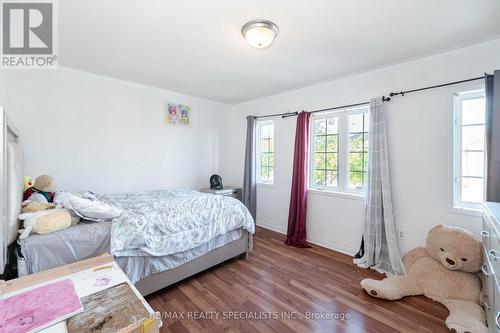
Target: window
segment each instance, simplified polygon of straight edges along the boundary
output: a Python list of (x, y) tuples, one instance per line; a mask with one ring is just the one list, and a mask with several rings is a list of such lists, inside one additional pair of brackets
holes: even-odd
[(360, 108), (345, 109), (340, 112), (318, 115), (313, 115), (311, 124), (311, 162), (309, 188), (342, 192), (361, 192), (365, 190), (367, 179), (369, 118), (368, 114), (369, 108), (365, 106)]
[(314, 125), (314, 171), (313, 184), (318, 187), (329, 188), (337, 187), (338, 183), (338, 119), (338, 115), (326, 118), (314, 119), (313, 123)]
[(485, 173), (485, 95), (484, 90), (475, 90), (455, 94), (454, 103), (454, 124), (453, 189), (453, 204), (455, 208), (464, 208), (479, 209), (481, 203), (484, 199)]
[(351, 189), (363, 189), (366, 187), (367, 179), (368, 153), (368, 141), (369, 119), (368, 113), (358, 113), (356, 114), (349, 115), (349, 140), (348, 163), (348, 187)]
[(263, 121), (257, 123), (257, 181), (260, 183), (269, 184), (273, 184), (274, 172), (274, 121)]

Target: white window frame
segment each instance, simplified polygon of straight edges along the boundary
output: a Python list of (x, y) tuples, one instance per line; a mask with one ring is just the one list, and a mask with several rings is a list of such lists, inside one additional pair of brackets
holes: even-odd
[[(261, 121), (257, 121), (256, 126), (256, 168), (257, 168), (256, 172), (257, 184), (270, 185), (274, 185), (274, 180), (275, 174), (274, 174), (276, 162), (275, 153), (275, 137), (274, 133), (275, 125), (274, 120), (263, 120)], [(274, 156), (272, 169), (273, 169), (273, 179), (262, 179), (261, 171), (261, 130), (263, 126), (267, 126), (272, 124), (273, 128), (273, 140), (272, 138), (273, 145), (273, 154)]]
[[(349, 115), (369, 113), (369, 105), (357, 107), (346, 108), (329, 112), (314, 114), (311, 117), (309, 133), (309, 151), (308, 190), (342, 195), (345, 194), (357, 196), (364, 196), (367, 189), (357, 189), (349, 188), (349, 161), (348, 157), (349, 153)], [(337, 187), (327, 186), (320, 186), (314, 185), (314, 164), (315, 160), (314, 139), (314, 121), (320, 119), (325, 119), (334, 116), (338, 117), (338, 143), (337, 180)]]
[[(462, 101), (466, 99), (472, 99), (481, 97), (485, 98), (485, 91), (484, 86), (480, 87), (476, 86), (454, 94), (453, 103), (452, 150), (452, 164), (451, 168), (452, 170), (450, 183), (451, 183), (452, 200), (451, 201), (451, 212), (464, 213), (470, 212), (471, 214), (476, 215), (481, 211), (481, 203), (463, 201), (461, 197), (462, 195)], [(485, 163), (485, 169), (483, 175), (483, 191), (486, 178), (486, 160)]]

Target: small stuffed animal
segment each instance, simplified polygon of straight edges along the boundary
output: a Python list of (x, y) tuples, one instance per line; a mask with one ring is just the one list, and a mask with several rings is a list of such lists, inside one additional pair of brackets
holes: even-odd
[(56, 189), (56, 184), (52, 177), (49, 175), (41, 175), (36, 178), (34, 184), (33, 188), (32, 188), (34, 193), (33, 194), (37, 193), (44, 196), (47, 201), (47, 202), (52, 203), (53, 201)]
[(23, 201), (29, 200), (34, 201), (41, 203), (52, 203), (55, 193), (56, 189), (56, 185), (52, 177), (48, 175), (41, 175), (34, 181), (29, 177), (25, 177), (24, 182), (25, 186), (25, 190), (23, 196)]
[(25, 186), (26, 188), (23, 195), (23, 199), (24, 201), (28, 200), (35, 201), (42, 203), (52, 203), (55, 193), (56, 189), (56, 185), (52, 177), (48, 175), (42, 175), (37, 177), (35, 181), (33, 186), (29, 187), (30, 181), (32, 181), (29, 177), (25, 177)]
[(66, 209), (51, 209), (29, 213), (20, 214), (18, 218), (24, 222), (24, 229), (19, 230), (20, 234), (19, 239), (26, 239), (31, 233), (46, 234), (61, 230), (70, 227), (72, 224), (72, 218), (70, 212)]
[(34, 184), (34, 182), (32, 178), (28, 176), (25, 176), (24, 179), (24, 186), (23, 197), (23, 201), (27, 200), (31, 195), (33, 193), (33, 189), (32, 188)]
[(29, 176), (25, 176), (24, 179), (24, 191), (25, 191), (30, 188), (33, 187), (34, 183), (33, 179)]
[(483, 262), (482, 253), (482, 243), (478, 240), (468, 231), (458, 227), (439, 225), (429, 231), (426, 241), (426, 248), (419, 247), (408, 252), (403, 259), (407, 274), (403, 276), (390, 276), (380, 281), (369, 279), (362, 280), (361, 285), (364, 291), (375, 297), (390, 300), (397, 300), (405, 296), (416, 295), (424, 295), (446, 306), (450, 313), (446, 320), (446, 325), (452, 332), (461, 333), (469, 332), (480, 333), (488, 333), (485, 323), (485, 314), (480, 304), (481, 300), (481, 281), (475, 273), (480, 271)]
[[(22, 203), (22, 213), (32, 213), (56, 208), (56, 204), (52, 203), (41, 203), (37, 201), (33, 201), (27, 200)], [(71, 217), (71, 225), (75, 225), (79, 223), (81, 219), (80, 217), (76, 215), (73, 211), (69, 210), (66, 210), (70, 213)]]

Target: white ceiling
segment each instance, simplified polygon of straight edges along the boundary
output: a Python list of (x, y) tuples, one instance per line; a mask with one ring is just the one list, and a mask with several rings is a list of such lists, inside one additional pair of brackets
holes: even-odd
[[(224, 102), (235, 103), (277, 93), (299, 87), (468, 44), (500, 35), (500, 1), (495, 0), (226, 0), (59, 0), (59, 43), (60, 65)], [(263, 50), (252, 49), (240, 35), (241, 25), (252, 19), (270, 19), (279, 26), (280, 34), (270, 48)]]

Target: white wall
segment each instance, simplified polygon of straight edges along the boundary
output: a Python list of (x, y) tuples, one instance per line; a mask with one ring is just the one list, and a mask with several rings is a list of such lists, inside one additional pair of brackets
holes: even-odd
[[(454, 92), (478, 84), (477, 82), (426, 91), (395, 98), (389, 105), (389, 139), (393, 198), (396, 221), (405, 236), (399, 243), (403, 252), (424, 243), (427, 230), (437, 223), (453, 224), (465, 227), (476, 233), (480, 232), (480, 217), (449, 213), (451, 194), (449, 183), (451, 170), (449, 165), (452, 100)], [(245, 132), (245, 116), (251, 114), (256, 115), (301, 110), (308, 110), (367, 101), (373, 97), (381, 96), (395, 90), (403, 90), (479, 76), (500, 67), (500, 39), (344, 78), (233, 106), (222, 141), (222, 174), (227, 183), (242, 184)], [(357, 252), (362, 231), (364, 211), (364, 200), (310, 193), (308, 197), (308, 240), (351, 254)], [(257, 223), (282, 232), (286, 232), (291, 181), (295, 118), (284, 119), (276, 118), (275, 123), (275, 181), (273, 186), (259, 186), (258, 191), (258, 210)]]
[[(208, 185), (209, 176), (218, 169), (218, 156), (219, 138), (217, 121), (229, 109), (226, 105), (167, 91), (65, 68), (54, 70), (16, 70), (0, 71), (0, 103), (21, 132), (21, 141), (25, 154), (25, 173), (34, 177), (43, 173), (53, 174), (60, 189), (76, 190), (83, 189), (92, 189), (99, 192), (116, 192), (144, 190), (183, 186), (197, 188)], [(192, 105), (192, 127), (185, 128), (164, 126), (163, 121), (162, 106), (163, 102), (176, 102)]]

